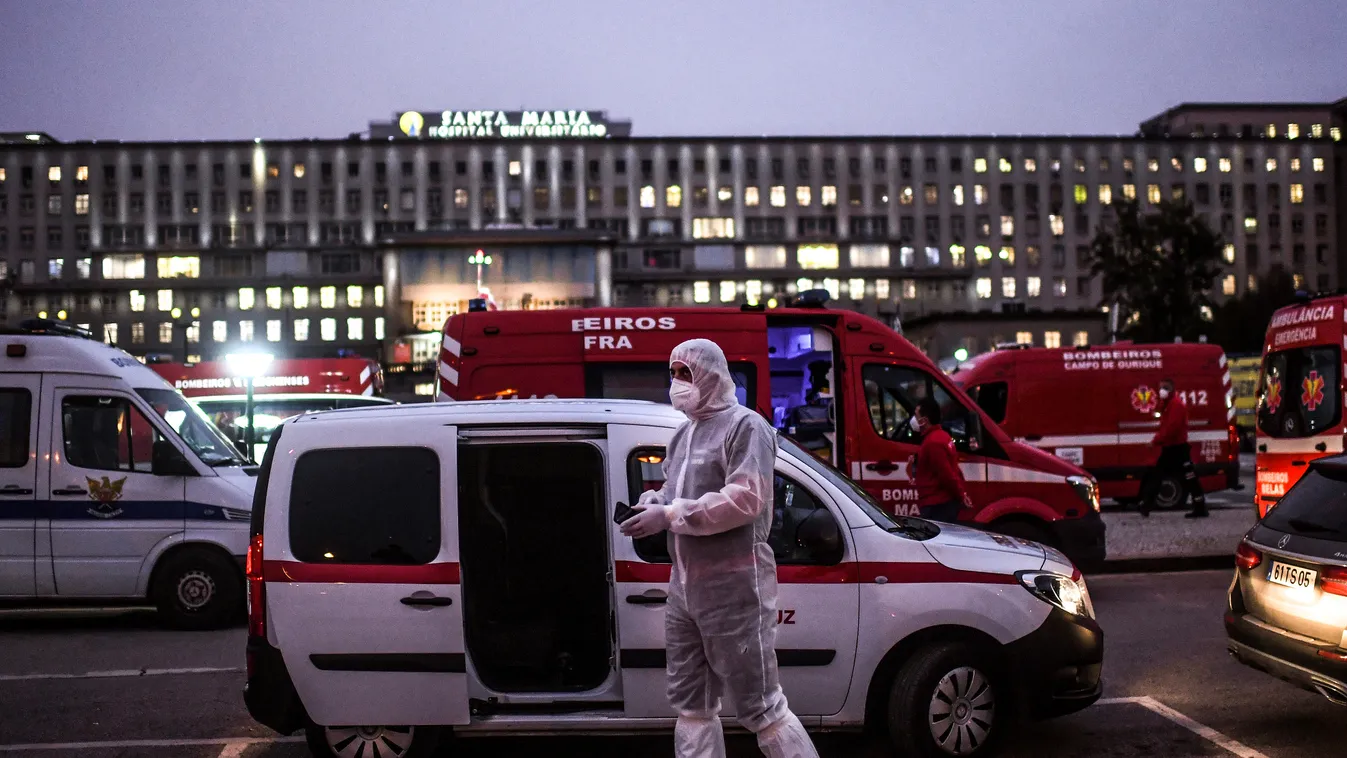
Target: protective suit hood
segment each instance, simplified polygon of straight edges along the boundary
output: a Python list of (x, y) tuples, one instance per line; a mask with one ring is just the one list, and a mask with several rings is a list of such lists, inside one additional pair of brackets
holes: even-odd
[(696, 406), (684, 412), (692, 420), (705, 419), (735, 407), (737, 403), (734, 382), (729, 370), (727, 360), (722, 350), (716, 343), (706, 339), (694, 339), (678, 344), (670, 354), (670, 365), (677, 362), (688, 366), (692, 375), (692, 382), (699, 394), (699, 401)]

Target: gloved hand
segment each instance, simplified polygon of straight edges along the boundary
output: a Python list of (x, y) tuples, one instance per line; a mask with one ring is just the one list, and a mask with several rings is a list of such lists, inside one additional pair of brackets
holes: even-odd
[(624, 536), (638, 539), (654, 535), (669, 528), (670, 522), (667, 506), (656, 504), (640, 505), (635, 507), (636, 513), (620, 525), (620, 530)]
[(640, 495), (637, 502), (637, 506), (665, 505), (666, 503), (661, 490), (647, 490)]

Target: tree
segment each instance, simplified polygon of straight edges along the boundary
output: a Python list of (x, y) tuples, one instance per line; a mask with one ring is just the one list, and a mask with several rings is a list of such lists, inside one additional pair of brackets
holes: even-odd
[(1143, 214), (1137, 201), (1124, 201), (1114, 204), (1112, 214), (1099, 226), (1091, 245), (1092, 273), (1102, 277), (1104, 303), (1121, 309), (1120, 325), (1124, 335), (1134, 340), (1150, 342), (1172, 341), (1176, 336), (1191, 341), (1210, 329), (1203, 310), (1211, 308), (1209, 289), (1218, 272), (1223, 241), (1187, 201), (1161, 201), (1153, 212)]
[(1275, 311), (1296, 301), (1294, 277), (1281, 266), (1273, 266), (1266, 275), (1259, 279), (1256, 287), (1248, 290), (1242, 295), (1228, 300), (1216, 308), (1210, 331), (1210, 340), (1222, 346), (1228, 354), (1256, 354), (1261, 353), (1267, 325)]

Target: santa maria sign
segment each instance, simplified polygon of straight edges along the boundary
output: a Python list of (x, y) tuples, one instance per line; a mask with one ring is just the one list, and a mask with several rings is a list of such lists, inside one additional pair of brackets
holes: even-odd
[(407, 137), (436, 139), (563, 138), (598, 139), (609, 136), (610, 128), (604, 113), (600, 111), (568, 110), (542, 111), (446, 110), (438, 113), (409, 111), (399, 114), (397, 125), (401, 134)]

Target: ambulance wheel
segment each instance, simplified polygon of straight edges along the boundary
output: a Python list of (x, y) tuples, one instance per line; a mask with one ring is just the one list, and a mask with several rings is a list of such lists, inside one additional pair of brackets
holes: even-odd
[(916, 652), (899, 670), (891, 687), (888, 705), (888, 724), (891, 739), (899, 755), (935, 758), (991, 755), (1005, 728), (1010, 709), (1002, 697), (1005, 691), (1000, 676), (975, 649), (960, 643), (933, 644)]
[(200, 630), (220, 628), (240, 618), (244, 600), (241, 574), (237, 566), (224, 555), (209, 549), (187, 548), (168, 556), (156, 570), (151, 590), (151, 598), (164, 621), (175, 629)]
[(311, 753), (316, 758), (423, 758), (434, 754), (440, 742), (441, 733), (438, 728), (426, 726), (363, 726), (355, 727), (343, 726), (327, 727), (310, 724), (306, 730), (306, 740)]
[(1187, 498), (1187, 494), (1184, 490), (1182, 482), (1178, 477), (1167, 475), (1161, 478), (1156, 489), (1154, 505), (1154, 510), (1176, 510), (1183, 506)]

